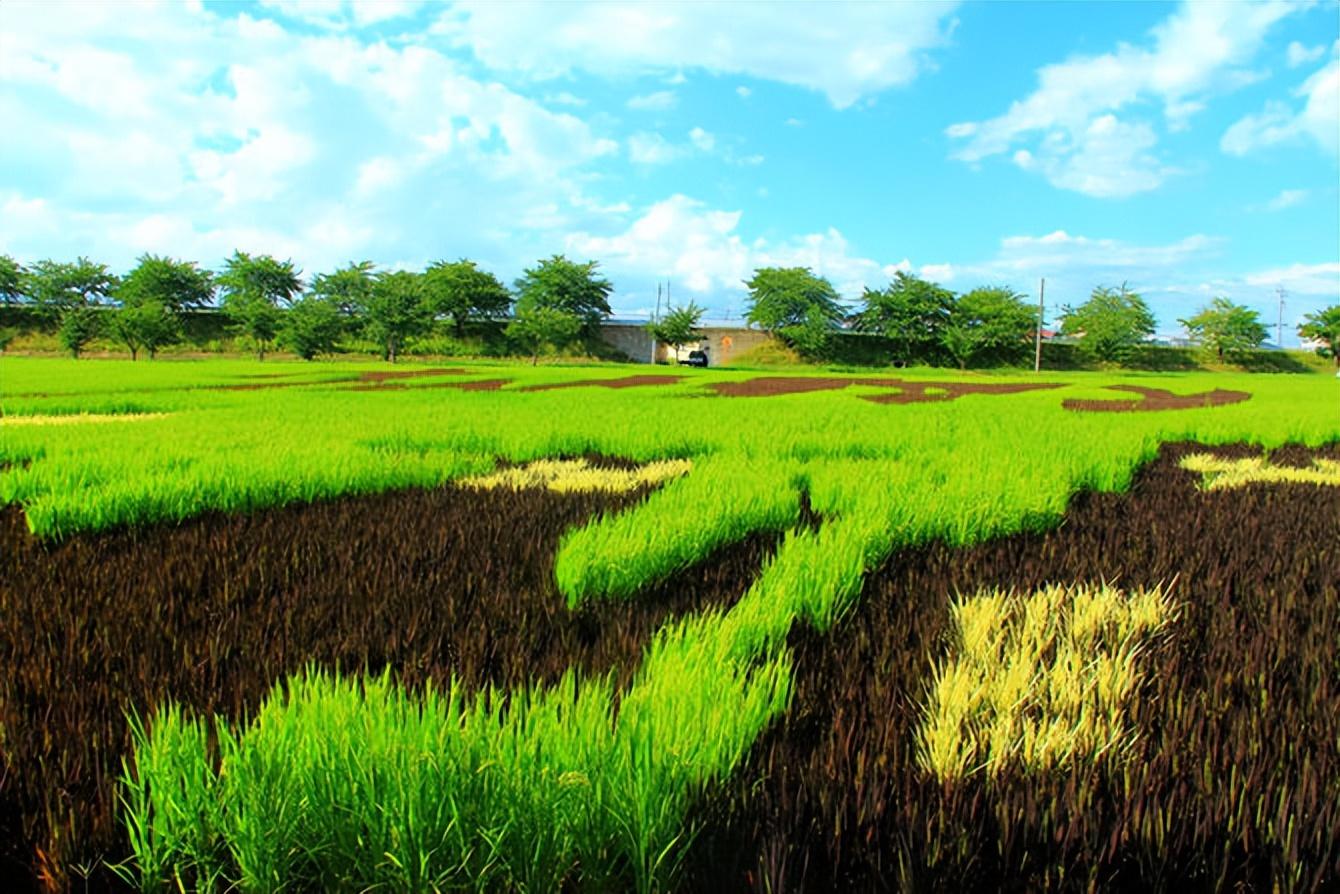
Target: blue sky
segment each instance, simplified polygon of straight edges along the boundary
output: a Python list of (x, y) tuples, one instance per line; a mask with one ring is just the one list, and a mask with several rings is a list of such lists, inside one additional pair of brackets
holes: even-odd
[(1038, 277), (1048, 277), (1048, 305), (1081, 302), (1095, 285), (1127, 282), (1149, 299), (1166, 334), (1215, 295), (1228, 295), (1276, 321), (1277, 287), (1286, 289), (1286, 345), (1300, 315), (1340, 300), (1340, 11), (1335, 3), (1012, 3), (766, 4), (434, 3), (332, 0), (148, 4), (7, 1), (0, 5), (0, 113), (10, 126), (0, 151), (0, 250), (26, 261), (87, 255), (124, 271), (143, 251), (173, 255), (215, 267), (235, 248), (292, 258), (310, 274), (364, 258), (386, 267), (419, 268), (438, 258), (472, 257), (507, 281), (550, 253), (597, 260), (616, 286), (613, 306), (624, 315), (648, 311), (661, 281), (720, 316), (741, 314), (745, 280), (756, 266), (806, 265), (829, 277), (849, 299), (907, 269), (960, 291), (1000, 283), (1035, 296)]

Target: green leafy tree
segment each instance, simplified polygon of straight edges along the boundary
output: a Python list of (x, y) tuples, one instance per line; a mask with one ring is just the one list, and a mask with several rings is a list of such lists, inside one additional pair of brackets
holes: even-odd
[(906, 364), (929, 361), (942, 345), (944, 329), (948, 323), (954, 302), (954, 292), (913, 275), (898, 271), (888, 286), (882, 290), (866, 289), (862, 297), (864, 309), (853, 318), (858, 331), (877, 333), (892, 341), (896, 351), (894, 360)]
[(1128, 358), (1134, 349), (1154, 332), (1155, 320), (1147, 305), (1138, 293), (1130, 291), (1124, 283), (1119, 289), (1103, 286), (1094, 289), (1089, 300), (1077, 308), (1063, 307), (1062, 333), (1079, 339), (1078, 345), (1081, 351), (1096, 360), (1107, 362), (1119, 362)]
[(506, 330), (508, 338), (525, 347), (532, 356), (532, 365), (537, 364), (539, 354), (543, 346), (548, 345), (560, 350), (580, 337), (585, 325), (583, 319), (576, 314), (558, 307), (544, 306), (523, 302)]
[(1256, 311), (1235, 303), (1224, 297), (1218, 297), (1191, 318), (1179, 320), (1193, 339), (1215, 353), (1221, 362), (1225, 355), (1258, 347), (1266, 339), (1268, 331)]
[(295, 301), (285, 314), (278, 339), (304, 360), (312, 360), (319, 354), (333, 352), (346, 327), (346, 319), (333, 299), (311, 295)]
[(773, 267), (756, 269), (752, 278), (745, 283), (749, 290), (746, 320), (772, 334), (782, 334), (786, 328), (807, 325), (812, 318), (812, 311), (817, 310), (818, 316), (835, 325), (845, 315), (838, 294), (828, 280), (814, 274), (808, 267), (778, 268)]
[(343, 314), (352, 316), (360, 312), (371, 296), (375, 281), (375, 267), (371, 261), (354, 262), (329, 274), (319, 274), (314, 278), (311, 291), (314, 296), (327, 300), (335, 304)]
[(63, 314), (58, 331), (58, 337), (62, 346), (70, 351), (73, 358), (78, 359), (84, 347), (101, 334), (101, 321), (98, 309), (85, 305), (67, 308)]
[(562, 255), (556, 255), (539, 263), (535, 268), (527, 269), (515, 284), (517, 299), (517, 316), (542, 308), (560, 311), (576, 317), (581, 325), (578, 335), (587, 339), (598, 337), (600, 324), (611, 312), (608, 299), (613, 290), (612, 283), (597, 274), (598, 263), (594, 261), (579, 263), (571, 261)]
[(22, 265), (12, 257), (6, 254), (0, 254), (0, 298), (6, 306), (20, 302), (26, 295), (24, 288), (26, 271)]
[(1028, 350), (1028, 338), (1035, 328), (1035, 313), (1020, 294), (1003, 287), (979, 287), (959, 297), (954, 303), (942, 331), (942, 345), (963, 370), (970, 364), (1017, 362)]
[(267, 347), (276, 337), (283, 323), (279, 302), (290, 303), (302, 290), (302, 279), (291, 261), (279, 261), (268, 255), (254, 256), (236, 250), (216, 279), (223, 294), (222, 310), (238, 330), (253, 339), (257, 346), (258, 359), (263, 359)]
[(394, 363), (408, 339), (427, 330), (431, 320), (431, 312), (426, 304), (422, 275), (408, 271), (397, 271), (380, 274), (376, 277), (371, 295), (362, 309), (366, 335), (382, 346), (383, 358)]
[(157, 304), (175, 313), (206, 306), (212, 302), (215, 288), (212, 273), (199, 269), (194, 262), (178, 261), (145, 253), (138, 260), (137, 264), (118, 285), (114, 297), (125, 307), (149, 303)]
[(116, 339), (126, 345), (135, 361), (140, 350), (146, 350), (151, 360), (155, 357), (158, 350), (179, 340), (181, 333), (180, 315), (166, 305), (156, 300), (147, 300), (134, 303), (129, 303), (109, 315), (110, 332)]
[(464, 336), (465, 324), (472, 319), (489, 319), (506, 315), (511, 306), (513, 296), (493, 274), (481, 269), (472, 261), (463, 259), (455, 262), (439, 261), (429, 266), (423, 275), (428, 305), (433, 314), (448, 316), (452, 319), (457, 337)]
[(648, 324), (646, 328), (650, 335), (657, 341), (671, 346), (677, 353), (682, 346), (697, 340), (699, 336), (698, 327), (705, 309), (692, 302), (686, 306), (669, 309), (663, 317)]
[(827, 357), (836, 331), (835, 322), (824, 309), (816, 305), (809, 308), (802, 321), (782, 327), (779, 332), (783, 340), (805, 358), (813, 360), (821, 360)]
[(1336, 366), (1340, 368), (1340, 303), (1304, 316), (1304, 321), (1298, 328), (1299, 337), (1310, 339), (1319, 343), (1318, 353), (1324, 356), (1329, 355), (1335, 359)]
[(105, 265), (92, 262), (83, 256), (72, 262), (59, 262), (49, 259), (38, 261), (29, 268), (21, 281), (21, 289), (33, 302), (39, 314), (49, 320), (63, 319), (66, 312), (74, 308), (86, 307), (105, 302), (117, 286), (117, 278), (107, 270)]

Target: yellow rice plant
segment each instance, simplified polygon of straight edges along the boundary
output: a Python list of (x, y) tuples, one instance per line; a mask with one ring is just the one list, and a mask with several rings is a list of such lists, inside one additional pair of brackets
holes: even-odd
[(595, 467), (583, 459), (561, 460), (557, 459), (535, 460), (522, 466), (502, 469), (491, 474), (468, 478), (461, 481), (464, 486), (477, 489), (507, 488), (512, 490), (543, 489), (558, 492), (601, 492), (624, 493), (645, 486), (658, 485), (672, 478), (683, 476), (689, 472), (692, 463), (681, 459), (656, 461), (631, 469)]
[(952, 606), (952, 643), (949, 658), (936, 669), (917, 742), (922, 766), (946, 783), (977, 773), (997, 776), (1012, 768), (1028, 772), (1046, 771), (1127, 750), (1135, 735), (1125, 724), (1125, 710), (1140, 685), (1138, 659), (1149, 638), (1170, 621), (1173, 606), (1163, 587), (1128, 594), (1109, 585), (1052, 586), (1029, 594), (995, 591), (960, 600)]
[(8, 427), (17, 426), (55, 426), (135, 421), (162, 418), (170, 414), (162, 413), (134, 413), (114, 414), (78, 413), (76, 414), (36, 415), (0, 415), (0, 426)]
[(1271, 465), (1264, 457), (1250, 457), (1239, 459), (1228, 459), (1206, 453), (1192, 454), (1181, 461), (1181, 467), (1189, 471), (1200, 473), (1203, 477), (1203, 487), (1207, 490), (1237, 488), (1253, 483), (1295, 483), (1340, 486), (1340, 461), (1317, 458), (1310, 468)]

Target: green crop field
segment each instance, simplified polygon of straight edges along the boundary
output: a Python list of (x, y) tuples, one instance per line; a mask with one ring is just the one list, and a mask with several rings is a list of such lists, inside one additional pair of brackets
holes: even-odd
[(1340, 380), (1321, 375), (892, 372), (888, 375), (468, 364), (76, 361), (0, 358), (0, 505), (5, 507), (0, 600), (0, 871), (56, 889), (87, 884), (148, 890), (815, 890), (917, 887), (1261, 887), (1303, 891), (1340, 882), (1340, 488)]

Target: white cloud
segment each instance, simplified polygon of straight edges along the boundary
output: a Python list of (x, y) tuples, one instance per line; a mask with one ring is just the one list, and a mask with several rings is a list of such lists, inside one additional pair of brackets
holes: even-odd
[(1172, 130), (1186, 128), (1188, 119), (1204, 107), (1205, 96), (1237, 88), (1259, 76), (1243, 67), (1254, 57), (1271, 25), (1300, 7), (1280, 1), (1257, 4), (1187, 3), (1151, 31), (1147, 48), (1123, 44), (1103, 55), (1076, 57), (1038, 69), (1038, 87), (1024, 99), (1015, 101), (1003, 115), (983, 121), (955, 123), (946, 129), (947, 136), (962, 143), (953, 156), (971, 163), (1014, 150), (1022, 143), (1029, 144), (1015, 162), (1041, 172), (1057, 187), (1100, 197), (1121, 196), (1156, 189), (1172, 171), (1152, 151), (1158, 139), (1150, 123), (1123, 121), (1115, 113), (1149, 100), (1162, 104), (1165, 124)]
[(546, 104), (574, 107), (585, 107), (588, 103), (586, 100), (566, 91), (562, 91), (545, 97)]
[(942, 284), (952, 282), (956, 274), (953, 264), (927, 264), (921, 266), (919, 273), (921, 277), (930, 281)]
[(790, 117), (785, 120), (784, 125), (792, 127), (803, 127), (805, 122), (803, 120), (796, 117)]
[(1286, 56), (1289, 67), (1293, 68), (1316, 61), (1324, 55), (1326, 50), (1324, 45), (1308, 47), (1297, 41), (1293, 41), (1287, 46)]
[(888, 88), (910, 83), (925, 66), (926, 52), (944, 44), (954, 3), (918, 4), (790, 4), (782, 15), (770, 4), (606, 3), (498, 3), (470, 0), (445, 11), (434, 29), (459, 45), (469, 47), (480, 61), (495, 70), (516, 72), (541, 80), (579, 69), (598, 74), (661, 73), (697, 68), (713, 73), (744, 75), (820, 91), (839, 109)]
[(690, 140), (700, 151), (707, 152), (711, 152), (715, 146), (715, 137), (709, 132), (700, 127), (694, 127), (689, 133)]
[(651, 111), (664, 111), (674, 108), (677, 104), (677, 97), (674, 91), (665, 90), (643, 95), (634, 96), (627, 101), (627, 107), (634, 110)]
[(855, 300), (866, 285), (882, 285), (895, 269), (911, 269), (910, 261), (886, 265), (854, 254), (843, 234), (833, 228), (780, 241), (761, 239), (747, 241), (738, 230), (742, 215), (740, 211), (719, 211), (679, 193), (653, 205), (624, 231), (607, 237), (580, 232), (568, 237), (566, 247), (570, 252), (598, 258), (612, 271), (634, 277), (670, 277), (674, 283), (707, 300), (737, 301), (754, 269), (767, 266), (805, 266), (828, 278), (848, 299)]
[(639, 132), (631, 135), (627, 142), (630, 160), (636, 164), (645, 165), (656, 165), (667, 164), (685, 156), (686, 148), (669, 143), (661, 134), (652, 132)]
[(1325, 151), (1335, 155), (1340, 149), (1340, 57), (1336, 57), (1292, 92), (1303, 100), (1302, 109), (1295, 109), (1285, 102), (1269, 101), (1260, 113), (1245, 116), (1228, 128), (1221, 139), (1220, 146), (1227, 153), (1240, 156), (1275, 145), (1314, 142)]
[(412, 15), (423, 5), (417, 0), (260, 0), (261, 7), (271, 10), (287, 19), (330, 30), (342, 30), (351, 26), (362, 27)]
[(1283, 287), (1287, 292), (1303, 296), (1315, 296), (1330, 299), (1340, 298), (1340, 262), (1324, 262), (1316, 264), (1297, 263), (1284, 267), (1270, 269), (1247, 274), (1241, 278), (1247, 285), (1270, 288)]
[(749, 87), (741, 85), (736, 87), (735, 91), (740, 98), (747, 99), (752, 95), (752, 91)]
[(1284, 189), (1263, 206), (1265, 210), (1273, 212), (1280, 211), (1301, 204), (1309, 197), (1309, 189)]
[(1014, 161), (1026, 170), (1038, 166), (1054, 185), (1090, 196), (1104, 198), (1124, 197), (1156, 188), (1171, 171), (1151, 153), (1158, 140), (1149, 124), (1130, 124), (1119, 121), (1114, 115), (1105, 115), (1092, 120), (1074, 146), (1066, 145), (1066, 137), (1044, 139), (1039, 159), (1034, 160), (1031, 156), (1021, 161), (1017, 152)]
[(544, 254), (559, 231), (619, 218), (619, 203), (590, 201), (582, 192), (591, 181), (588, 164), (621, 148), (582, 119), (560, 110), (563, 94), (549, 106), (495, 82), (478, 81), (442, 52), (412, 43), (371, 41), (356, 26), (403, 9), (346, 4), (337, 8), (347, 27), (311, 34), (285, 15), (273, 19), (179, 3), (144, 4), (131, 15), (113, 4), (79, 4), (77, 14), (53, 14), (52, 4), (5, 3), (0, 38), (0, 101), (9, 125), (26, 138), (0, 145), (0, 199), (7, 203), (0, 238), (7, 251), (25, 257), (87, 254), (123, 268), (146, 249), (191, 258), (211, 267), (237, 247), (292, 256), (313, 270), (359, 257), (426, 262), (446, 245), (488, 263)]

